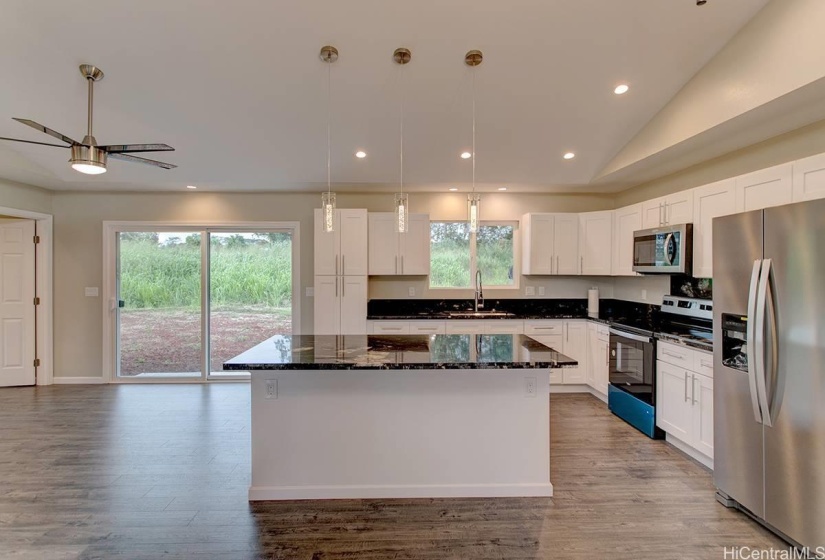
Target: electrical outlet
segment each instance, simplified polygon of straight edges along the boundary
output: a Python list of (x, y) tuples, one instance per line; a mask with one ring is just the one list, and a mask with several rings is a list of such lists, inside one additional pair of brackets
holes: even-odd
[(543, 286), (539, 286), (538, 291), (538, 295), (541, 296), (545, 296), (545, 287)]
[(528, 296), (535, 296), (535, 287), (533, 286), (526, 286), (525, 291), (525, 295)]
[(408, 289), (408, 293), (409, 297), (415, 297), (416, 293), (416, 291), (414, 287), (409, 287)]
[(314, 287), (307, 287), (305, 291), (306, 297), (314, 297)]
[(535, 377), (524, 377), (525, 386), (524, 384), (525, 394), (524, 392), (525, 397), (529, 397), (533, 398), (536, 397), (536, 393), (537, 391), (536, 386), (536, 381), (537, 381)]
[(85, 287), (85, 288), (84, 292), (86, 297), (98, 297), (99, 295), (99, 291), (98, 287)]
[(277, 379), (271, 380), (266, 380), (266, 399), (277, 399), (278, 392), (277, 391)]
[(644, 301), (648, 300), (647, 299), (647, 291), (646, 289), (642, 289), (641, 292), (641, 299)]

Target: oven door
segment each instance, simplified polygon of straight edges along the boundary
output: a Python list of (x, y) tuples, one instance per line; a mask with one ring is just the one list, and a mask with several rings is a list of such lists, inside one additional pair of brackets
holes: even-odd
[(684, 224), (683, 225), (645, 230), (634, 232), (634, 253), (633, 271), (647, 273), (679, 273), (690, 274), (692, 266), (692, 224)]
[(609, 340), (609, 380), (611, 385), (630, 394), (646, 403), (655, 406), (655, 340), (651, 337), (623, 331), (611, 328)]

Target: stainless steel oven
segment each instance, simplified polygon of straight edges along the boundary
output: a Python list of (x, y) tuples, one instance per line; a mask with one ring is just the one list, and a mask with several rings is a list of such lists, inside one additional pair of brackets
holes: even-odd
[(609, 347), (609, 373), (608, 404), (611, 411), (650, 437), (655, 438), (663, 437), (662, 431), (656, 427), (655, 419), (656, 375), (655, 367), (656, 353), (655, 339), (652, 333), (633, 332), (612, 326), (610, 330)]
[(634, 232), (633, 263), (633, 271), (644, 273), (692, 274), (692, 238), (693, 228), (692, 224), (679, 224), (681, 225), (666, 226)]

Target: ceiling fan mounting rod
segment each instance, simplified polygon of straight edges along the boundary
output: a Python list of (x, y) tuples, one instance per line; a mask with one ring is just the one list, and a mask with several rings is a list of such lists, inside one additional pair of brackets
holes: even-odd
[(87, 134), (83, 141), (83, 145), (95, 146), (96, 142), (93, 135), (93, 95), (94, 82), (102, 80), (104, 76), (103, 71), (93, 65), (87, 64), (82, 64), (79, 68), (82, 75), (87, 79), (88, 85), (88, 106), (87, 129)]

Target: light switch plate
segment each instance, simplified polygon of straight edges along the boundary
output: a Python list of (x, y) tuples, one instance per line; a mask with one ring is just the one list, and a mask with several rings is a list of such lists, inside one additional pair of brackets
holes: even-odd
[(647, 291), (648, 290), (645, 289), (641, 290), (641, 299), (644, 301), (648, 300), (647, 299)]
[(525, 295), (530, 296), (534, 296), (535, 294), (535, 287), (533, 286), (526, 286), (525, 291)]
[(409, 287), (408, 289), (408, 293), (409, 297), (415, 297), (416, 293), (416, 291), (414, 287)]
[(539, 286), (538, 293), (539, 296), (545, 296), (545, 287), (543, 286)]
[(305, 291), (306, 297), (314, 297), (314, 287), (307, 287)]
[(99, 288), (97, 287), (85, 287), (84, 293), (85, 292), (85, 297), (98, 297), (99, 295)]

